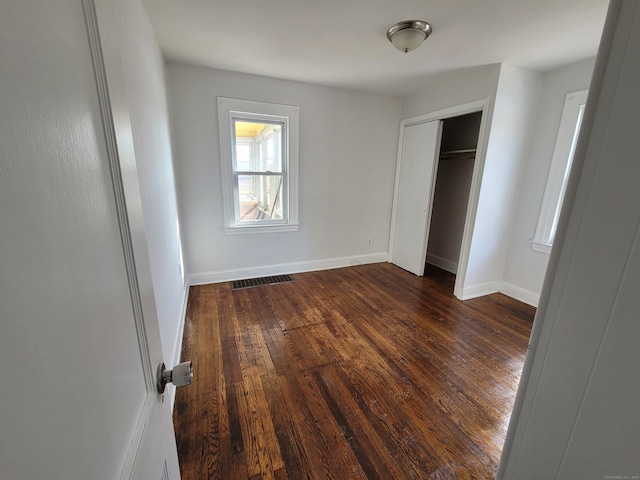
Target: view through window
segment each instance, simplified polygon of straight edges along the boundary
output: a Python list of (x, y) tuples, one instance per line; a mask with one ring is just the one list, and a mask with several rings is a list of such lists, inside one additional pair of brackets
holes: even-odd
[(284, 147), (282, 143), (283, 123), (271, 124), (260, 122), (234, 119), (235, 143), (235, 163), (234, 174), (237, 184), (239, 217), (241, 222), (249, 221), (283, 219), (283, 166), (282, 155)]

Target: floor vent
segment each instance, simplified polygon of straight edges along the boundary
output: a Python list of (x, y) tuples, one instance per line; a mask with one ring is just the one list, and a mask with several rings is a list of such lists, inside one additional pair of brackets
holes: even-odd
[(295, 280), (289, 275), (278, 275), (274, 276), (264, 277), (250, 279), (238, 280), (232, 282), (232, 289), (234, 290), (254, 287), (264, 285), (271, 285), (281, 283), (292, 282)]

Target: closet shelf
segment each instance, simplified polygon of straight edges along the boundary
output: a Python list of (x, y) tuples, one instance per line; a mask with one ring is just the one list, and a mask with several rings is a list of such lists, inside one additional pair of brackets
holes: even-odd
[(460, 160), (469, 159), (474, 159), (476, 154), (476, 149), (462, 149), (458, 150), (440, 151), (440, 160), (451, 160), (456, 159)]

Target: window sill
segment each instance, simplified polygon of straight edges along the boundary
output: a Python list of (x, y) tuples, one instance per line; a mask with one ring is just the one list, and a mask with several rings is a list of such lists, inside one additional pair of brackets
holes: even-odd
[(299, 224), (279, 224), (277, 225), (234, 226), (225, 226), (224, 231), (225, 235), (257, 234), (264, 233), (268, 233), (291, 232), (299, 230)]
[(551, 251), (552, 247), (552, 244), (545, 243), (534, 240), (531, 240), (531, 249), (534, 251), (542, 253), (549, 255)]

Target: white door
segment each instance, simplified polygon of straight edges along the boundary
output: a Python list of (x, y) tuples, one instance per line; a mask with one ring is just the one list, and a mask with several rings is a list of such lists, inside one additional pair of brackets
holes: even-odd
[[(0, 479), (179, 479), (175, 441), (168, 408), (155, 390), (155, 370), (162, 357), (139, 203), (135, 201), (137, 184), (126, 153), (120, 158), (107, 104), (100, 105), (96, 78), (101, 79), (99, 63), (94, 73), (90, 47), (82, 4), (74, 0), (22, 0), (4, 8), (0, 17), (0, 104), (0, 301)], [(87, 26), (96, 22), (91, 2), (86, 1)], [(93, 48), (93, 59), (101, 57)]]
[(434, 188), (441, 134), (441, 120), (405, 126), (402, 130), (401, 150), (398, 165), (391, 242), (391, 263), (422, 277), (424, 271)]

